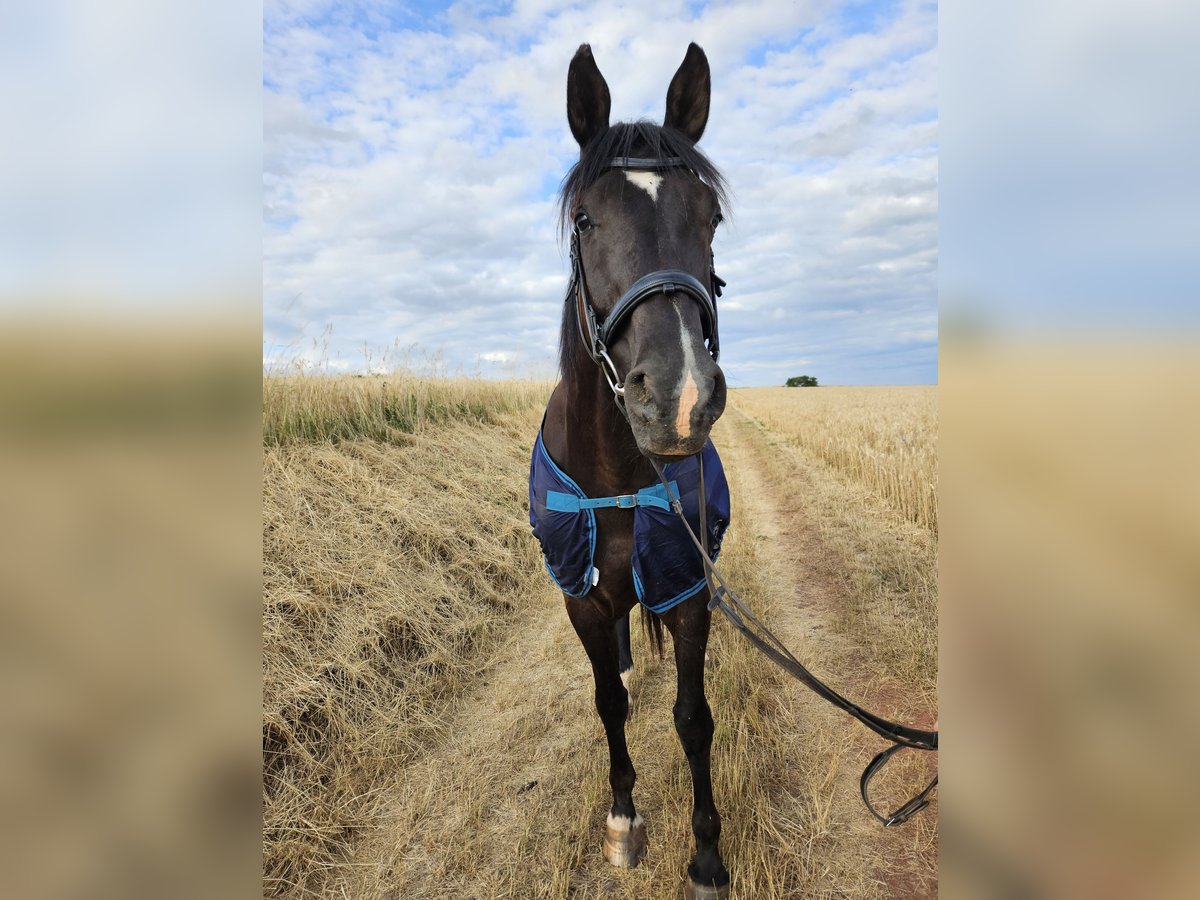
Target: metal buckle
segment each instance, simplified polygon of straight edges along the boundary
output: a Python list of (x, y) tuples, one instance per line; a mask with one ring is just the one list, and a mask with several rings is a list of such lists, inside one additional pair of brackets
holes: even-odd
[(637, 499), (636, 495), (629, 494), (627, 495), (620, 495), (616, 497), (617, 503), (617, 507), (621, 509), (630, 509), (637, 506)]
[(596, 353), (602, 361), (601, 369), (611, 389), (615, 395), (624, 397), (625, 388), (619, 377), (614, 363), (609, 356), (603, 344), (597, 342), (595, 349)]
[(911, 801), (891, 816), (883, 823), (885, 828), (906, 823), (911, 817), (929, 806), (929, 800), (923, 799), (914, 806), (910, 808)]

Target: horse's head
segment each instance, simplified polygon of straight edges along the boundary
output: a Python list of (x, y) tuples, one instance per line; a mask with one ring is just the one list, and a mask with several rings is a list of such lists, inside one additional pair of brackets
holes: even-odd
[[(563, 215), (579, 255), (573, 290), (563, 319), (563, 370), (580, 362), (579, 344), (600, 365), (623, 396), (633, 434), (642, 452), (665, 458), (699, 453), (726, 402), (725, 377), (716, 362), (716, 318), (711, 243), (721, 217), (722, 177), (694, 145), (704, 131), (709, 112), (710, 72), (704, 52), (692, 43), (668, 90), (663, 127), (644, 122), (609, 126), (610, 94), (588, 45), (579, 47), (568, 73), (568, 121), (581, 149), (580, 159), (563, 184)], [(588, 305), (593, 311), (605, 354), (596, 352), (595, 334), (588, 334)]]

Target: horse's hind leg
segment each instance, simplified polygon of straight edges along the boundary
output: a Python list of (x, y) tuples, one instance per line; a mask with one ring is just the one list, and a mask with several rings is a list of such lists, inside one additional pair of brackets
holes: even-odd
[[(618, 655), (618, 666), (620, 679), (628, 695), (630, 691), (630, 686), (633, 668), (631, 649), (630, 624), (630, 614), (628, 613), (616, 621), (614, 628), (614, 634)], [(629, 709), (627, 716), (631, 718), (633, 713), (632, 702), (630, 702)]]
[(633, 667), (631, 651), (630, 622), (630, 614), (627, 613), (615, 622), (614, 629), (614, 634), (618, 652), (620, 678), (628, 691), (629, 681)]
[(608, 815), (603, 849), (605, 858), (613, 865), (632, 868), (640, 862), (646, 847), (645, 827), (633, 804), (632, 793), (636, 776), (627, 748), (624, 731), (628, 710), (628, 694), (620, 678), (617, 641), (613, 621), (603, 618), (589, 603), (568, 603), (569, 615), (591, 661), (595, 683), (595, 703), (606, 732), (610, 757), (610, 783), (613, 795), (613, 802)]
[(702, 595), (679, 606), (664, 619), (672, 633), (677, 671), (677, 698), (674, 708), (674, 722), (690, 768), (693, 787), (693, 806), (692, 827), (696, 843), (696, 853), (689, 867), (685, 897), (709, 900), (727, 897), (729, 893), (729, 874), (719, 854), (718, 844), (721, 828), (721, 820), (714, 803), (711, 782), (710, 755), (714, 725), (710, 709), (704, 694), (704, 664), (709, 625), (709, 614)]

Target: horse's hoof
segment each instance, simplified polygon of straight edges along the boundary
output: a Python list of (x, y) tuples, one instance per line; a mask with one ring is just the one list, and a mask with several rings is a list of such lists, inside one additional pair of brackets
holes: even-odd
[(696, 883), (689, 874), (684, 889), (684, 900), (726, 900), (730, 895), (730, 885), (727, 881), (724, 885), (717, 886)]
[(645, 824), (639, 815), (632, 822), (624, 816), (616, 817), (609, 814), (603, 846), (603, 857), (612, 865), (624, 868), (635, 868), (643, 858), (647, 843)]

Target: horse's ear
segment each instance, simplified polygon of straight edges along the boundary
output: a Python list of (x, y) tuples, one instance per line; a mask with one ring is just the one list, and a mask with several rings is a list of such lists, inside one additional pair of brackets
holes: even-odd
[(710, 68), (704, 51), (694, 41), (689, 46), (683, 62), (675, 74), (668, 89), (664, 126), (672, 128), (684, 134), (694, 143), (699, 140), (705, 129), (709, 112), (711, 85)]
[(593, 57), (589, 44), (581, 44), (570, 64), (567, 82), (567, 115), (572, 133), (582, 148), (608, 129), (611, 104), (609, 89)]

